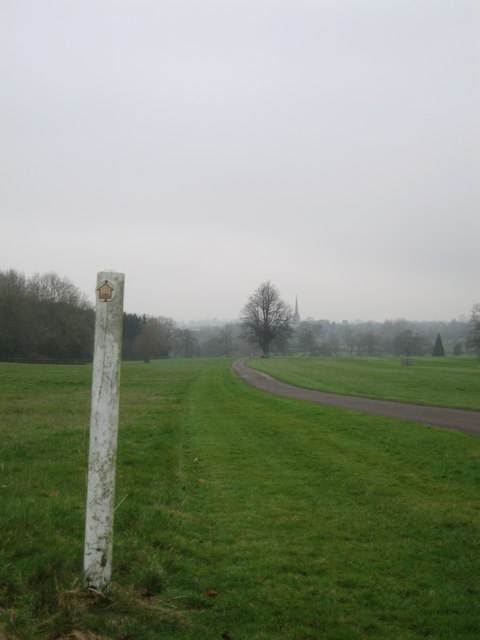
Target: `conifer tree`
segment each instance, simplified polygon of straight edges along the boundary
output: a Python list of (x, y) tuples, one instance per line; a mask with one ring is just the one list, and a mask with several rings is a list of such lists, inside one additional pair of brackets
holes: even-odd
[(432, 355), (435, 356), (445, 356), (445, 352), (441, 338), (440, 334), (438, 332), (434, 346)]

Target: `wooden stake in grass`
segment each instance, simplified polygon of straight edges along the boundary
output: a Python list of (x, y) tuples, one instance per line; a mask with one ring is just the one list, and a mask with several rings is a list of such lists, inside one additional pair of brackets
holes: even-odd
[(110, 582), (112, 557), (116, 456), (117, 442), (120, 374), (122, 338), (124, 274), (106, 271), (97, 274), (97, 290), (94, 357), (93, 366), (88, 479), (84, 559), (84, 586), (104, 591)]

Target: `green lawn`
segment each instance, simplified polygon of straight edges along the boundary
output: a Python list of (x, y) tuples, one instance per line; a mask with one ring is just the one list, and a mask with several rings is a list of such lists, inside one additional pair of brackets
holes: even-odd
[(480, 635), (480, 437), (269, 396), (240, 382), (224, 359), (123, 363), (112, 588), (109, 594), (85, 594), (81, 588), (91, 366), (0, 365), (0, 639), (40, 638), (140, 640), (157, 639), (187, 640), (231, 638), (235, 640), (276, 639), (477, 639)]
[(381, 358), (284, 358), (248, 359), (248, 365), (265, 372), (283, 381), (303, 387), (340, 394), (393, 400), (418, 404), (480, 410), (480, 363), (475, 357), (426, 357), (412, 358), (412, 366), (402, 366), (400, 358), (387, 357)]

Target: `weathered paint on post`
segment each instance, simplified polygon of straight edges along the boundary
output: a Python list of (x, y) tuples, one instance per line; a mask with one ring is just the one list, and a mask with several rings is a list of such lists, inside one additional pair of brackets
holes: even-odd
[(94, 361), (93, 367), (88, 477), (84, 559), (84, 586), (104, 591), (110, 582), (112, 557), (116, 459), (118, 424), (120, 374), (122, 343), (124, 274), (110, 271), (97, 273)]

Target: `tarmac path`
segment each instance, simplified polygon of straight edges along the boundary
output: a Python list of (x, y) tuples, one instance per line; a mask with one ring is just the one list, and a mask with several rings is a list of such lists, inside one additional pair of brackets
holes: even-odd
[(315, 403), (328, 405), (344, 409), (432, 425), (439, 427), (455, 429), (472, 434), (480, 435), (480, 412), (476, 411), (415, 405), (398, 402), (334, 394), (294, 386), (276, 379), (269, 375), (246, 366), (245, 358), (234, 361), (232, 367), (241, 379), (252, 386), (267, 392), (284, 397), (305, 400)]

